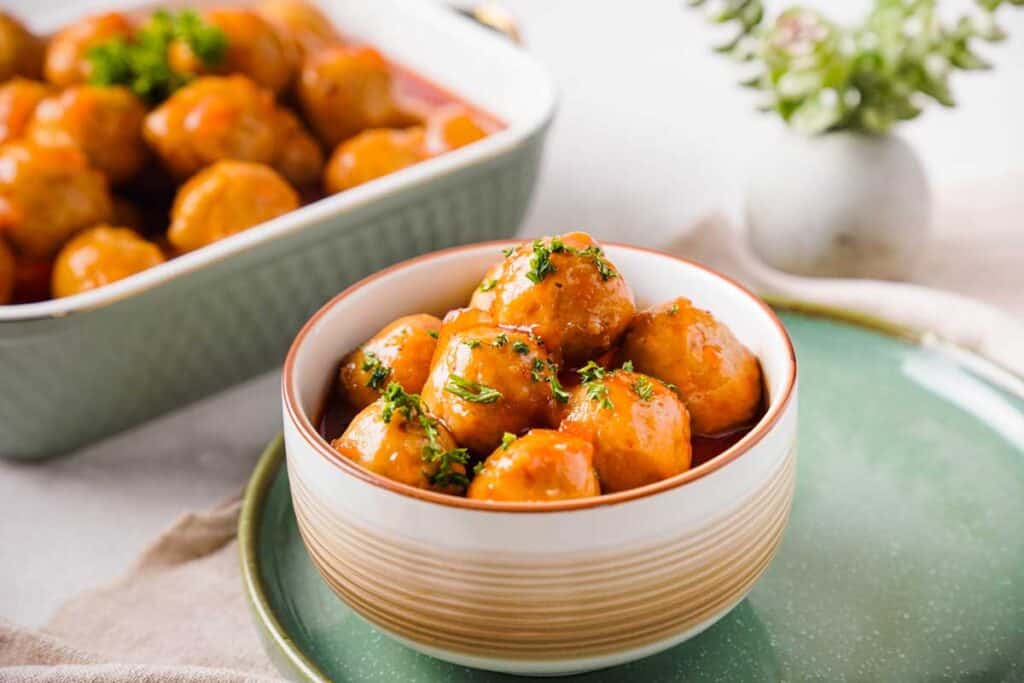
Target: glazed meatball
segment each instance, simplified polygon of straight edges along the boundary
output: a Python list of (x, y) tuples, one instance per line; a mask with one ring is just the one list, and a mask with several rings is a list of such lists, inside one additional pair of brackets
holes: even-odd
[(416, 127), (406, 130), (378, 129), (365, 131), (340, 144), (332, 155), (325, 170), (324, 183), (325, 192), (329, 194), (343, 191), (414, 164), (423, 160), (423, 128)]
[(688, 299), (678, 298), (638, 314), (629, 327), (622, 348), (622, 358), (631, 361), (636, 369), (676, 385), (690, 413), (694, 434), (715, 435), (748, 425), (757, 415), (761, 404), (762, 382), (759, 360), (737, 340), (728, 327), (718, 321), (708, 312), (694, 307)]
[(321, 51), (306, 60), (301, 71), (298, 84), (298, 94), (307, 119), (324, 144), (330, 148), (366, 129), (373, 128), (402, 128), (420, 123), (418, 118), (402, 109), (394, 97), (391, 71), (384, 57), (372, 48), (364, 46), (354, 47), (336, 46)]
[(43, 42), (24, 27), (18, 20), (0, 11), (0, 81), (4, 81), (17, 76), (23, 76), (31, 78), (37, 78), (42, 74)]
[(180, 188), (175, 198), (171, 214), (171, 224), (167, 233), (168, 241), (180, 252), (191, 251), (229, 236), (293, 210), (299, 206), (298, 196), (285, 180), (272, 169), (264, 165), (235, 161), (220, 161), (199, 172)]
[(408, 393), (419, 393), (425, 383), (436, 344), (441, 321), (432, 315), (417, 314), (402, 317), (387, 325), (370, 339), (343, 359), (339, 374), (340, 390), (350, 406), (360, 409), (373, 402), (391, 382), (396, 382)]
[(179, 90), (145, 118), (144, 137), (171, 173), (180, 178), (186, 178), (215, 161), (230, 159), (267, 164), (275, 167), (294, 183), (300, 186), (317, 180), (322, 167), (322, 154), (312, 138), (292, 115), (276, 105), (272, 93), (243, 76), (216, 77), (212, 76), (199, 79)]
[(481, 326), (449, 334), (443, 346), (439, 346), (423, 389), (423, 400), (450, 429), (460, 444), (479, 454), (489, 453), (501, 443), (503, 432), (521, 433), (534, 424), (547, 424), (553, 393), (550, 377), (554, 374), (546, 351), (528, 335), (491, 326)]
[(146, 114), (143, 102), (125, 87), (72, 86), (40, 102), (29, 125), (28, 136), (43, 145), (71, 144), (82, 150), (93, 167), (104, 173), (112, 184), (121, 184), (133, 178), (146, 162), (148, 152), (142, 136), (142, 125)]
[(17, 250), (28, 256), (47, 256), (55, 253), (62, 243), (76, 231), (110, 219), (112, 203), (105, 177), (98, 171), (90, 167), (81, 151), (74, 147), (48, 147), (25, 141), (18, 141), (0, 146), (0, 233), (4, 233)]
[(134, 32), (135, 28), (130, 19), (122, 13), (106, 13), (92, 16), (70, 25), (55, 35), (49, 43), (45, 56), (44, 71), (46, 79), (53, 84), (63, 87), (88, 82), (91, 71), (91, 65), (87, 57), (89, 50), (96, 45), (115, 39), (130, 40)]
[(257, 11), (275, 27), (282, 39), (290, 42), (295, 53), (302, 59), (322, 49), (341, 42), (341, 38), (331, 22), (317, 8), (302, 0), (266, 0), (257, 7)]
[(17, 139), (23, 136), (38, 104), (51, 93), (48, 86), (40, 82), (21, 78), (15, 78), (0, 86), (0, 143), (6, 142)]
[(487, 312), (489, 317), (495, 295), (495, 289), (498, 282), (498, 278), (503, 271), (504, 265), (504, 261), (494, 263), (494, 264), (488, 268), (481, 283), (473, 290), (469, 304), (469, 308)]
[(516, 248), (506, 257), (497, 274), (490, 310), (497, 324), (530, 329), (541, 338), (552, 353), (560, 353), (567, 365), (574, 366), (599, 355), (613, 346), (625, 330), (635, 311), (634, 297), (628, 285), (612, 263), (606, 259), (597, 243), (585, 233), (571, 233), (560, 237), (545, 238)]
[(594, 461), (602, 491), (607, 493), (625, 490), (656, 482), (688, 470), (691, 460), (690, 425), (686, 408), (673, 391), (661, 382), (641, 374), (624, 370), (598, 372), (597, 376), (573, 389), (568, 406), (568, 412), (560, 427), (562, 431), (589, 440), (594, 446)]
[(428, 156), (435, 156), (470, 144), (486, 137), (488, 133), (483, 124), (474, 117), (465, 107), (458, 105), (452, 105), (438, 109), (429, 115), (426, 122), (425, 143), (425, 151)]
[(15, 279), (15, 258), (13, 253), (4, 241), (0, 238), (0, 305), (5, 305), (13, 302)]
[(488, 457), (468, 488), (467, 497), (480, 500), (522, 502), (540, 502), (575, 499), (600, 495), (601, 491), (593, 462), (594, 449), (590, 442), (578, 437), (552, 430), (534, 429), (516, 440), (508, 439)]
[(418, 488), (437, 490), (446, 493), (462, 493), (467, 481), (465, 465), (468, 457), (464, 450), (458, 448), (452, 434), (438, 419), (426, 411), (418, 396), (405, 394), (397, 384), (391, 384), (384, 396), (373, 402), (354, 417), (341, 437), (334, 440), (331, 445), (340, 454), (376, 474)]
[(158, 246), (144, 239), (132, 229), (102, 225), (82, 232), (71, 239), (59, 252), (52, 273), (52, 293), (54, 297), (64, 297), (91, 290), (127, 277), (164, 262), (164, 257)]

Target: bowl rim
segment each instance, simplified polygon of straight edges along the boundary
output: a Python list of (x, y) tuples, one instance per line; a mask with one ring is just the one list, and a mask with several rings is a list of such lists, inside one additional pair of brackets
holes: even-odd
[(628, 490), (591, 497), (563, 501), (527, 502), (499, 502), (475, 500), (431, 491), (392, 480), (372, 472), (341, 456), (327, 443), (301, 409), (294, 387), (294, 368), (299, 351), (304, 345), (309, 334), (326, 314), (356, 292), (377, 280), (420, 263), (465, 251), (492, 248), (498, 249), (523, 243), (523, 238), (480, 242), (452, 247), (420, 255), (385, 268), (351, 285), (329, 300), (309, 318), (296, 335), (289, 349), (282, 370), (282, 399), (285, 412), (300, 437), (313, 451), (343, 472), (364, 482), (399, 495), (455, 508), (489, 512), (522, 513), (549, 513), (582, 510), (618, 504), (652, 496), (699, 480), (726, 466), (751, 450), (767, 436), (790, 406), (797, 384), (797, 360), (791, 338), (775, 312), (766, 302), (735, 280), (701, 264), (660, 250), (612, 241), (601, 241), (602, 246), (665, 257), (702, 271), (730, 286), (749, 299), (762, 310), (781, 335), (788, 368), (779, 399), (773, 402), (755, 426), (737, 442), (717, 456), (698, 466), (663, 480)]

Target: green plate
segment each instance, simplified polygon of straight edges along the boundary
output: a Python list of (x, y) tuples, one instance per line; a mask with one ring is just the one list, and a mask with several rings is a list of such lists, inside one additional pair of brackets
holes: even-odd
[[(746, 601), (707, 632), (669, 651), (629, 665), (574, 678), (593, 681), (939, 681), (1024, 681), (1024, 399), (969, 371), (951, 356), (865, 325), (793, 311), (780, 314), (796, 345), (800, 371), (800, 454), (797, 491), (788, 531), (776, 559)], [(320, 579), (305, 552), (295, 524), (280, 440), (269, 447), (250, 484), (239, 530), (247, 590), (270, 653), (285, 674), (299, 681), (487, 681), (513, 678), (450, 665), (409, 650), (374, 630), (345, 606)]]

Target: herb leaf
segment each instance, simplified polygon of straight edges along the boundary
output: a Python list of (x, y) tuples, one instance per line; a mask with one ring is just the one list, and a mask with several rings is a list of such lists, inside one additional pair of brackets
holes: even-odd
[(643, 375), (638, 375), (632, 386), (634, 391), (644, 402), (649, 401), (653, 398), (654, 392), (654, 388), (649, 378)]
[(491, 345), (496, 348), (500, 348), (508, 344), (509, 340), (507, 334), (503, 333), (499, 333), (495, 338)]
[(634, 372), (634, 363), (630, 360), (628, 360), (622, 364), (621, 369), (627, 372)]
[(614, 409), (614, 405), (608, 396), (608, 391), (607, 387), (603, 382), (593, 381), (586, 384), (586, 395), (591, 400), (600, 403), (601, 407), (609, 410)]
[(476, 382), (470, 381), (459, 375), (451, 374), (449, 378), (444, 390), (470, 402), (486, 404), (493, 403), (502, 398), (502, 394), (498, 390)]
[(593, 245), (577, 253), (592, 259), (603, 281), (607, 281), (617, 276), (617, 274), (605, 259), (601, 248), (595, 245)]
[(488, 292), (492, 290), (496, 287), (497, 283), (497, 279), (490, 279), (488, 280), (484, 280), (478, 288), (479, 292)]
[(504, 432), (502, 439), (501, 446), (502, 450), (508, 450), (509, 446), (518, 438), (515, 434), (508, 432)]
[(527, 355), (530, 351), (529, 345), (524, 342), (520, 340), (517, 340), (512, 343), (513, 350), (522, 355)]
[(530, 270), (525, 276), (535, 283), (539, 283), (549, 274), (558, 270), (551, 261), (551, 254), (566, 252), (566, 247), (559, 238), (553, 237), (547, 245), (541, 240), (535, 240), (532, 245), (533, 255), (530, 261)]
[(608, 372), (601, 366), (591, 360), (585, 365), (577, 370), (582, 382), (586, 383), (602, 379)]
[(382, 386), (384, 381), (389, 377), (392, 372), (390, 368), (382, 363), (378, 356), (372, 350), (364, 353), (365, 359), (361, 366), (361, 371), (371, 373), (369, 378), (366, 383), (367, 387), (377, 390)]
[(553, 367), (548, 379), (554, 399), (559, 403), (565, 404), (569, 401), (570, 395), (560, 383), (557, 374), (557, 368)]

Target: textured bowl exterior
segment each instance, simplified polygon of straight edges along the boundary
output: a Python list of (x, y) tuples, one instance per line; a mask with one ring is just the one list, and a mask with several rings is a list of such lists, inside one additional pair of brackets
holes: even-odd
[(105, 307), (73, 313), (66, 317), (0, 323), (0, 457), (30, 459), (63, 453), (246, 379), (280, 364), (297, 329), (321, 304), (344, 287), (377, 270), (417, 254), (452, 245), (511, 236), (521, 222), (536, 177), (545, 130), (541, 130), (510, 152), (432, 179), (353, 210), (321, 221)]
[[(370, 476), (336, 454), (315, 434), (310, 421), (340, 352), (388, 316), (431, 309), (430, 300), (450, 306), (482, 273), (502, 245), (481, 245), (423, 257), (380, 274), (340, 295), (317, 314), (299, 335), (286, 362), (284, 376), (284, 430), (290, 486), (299, 530), (316, 567), (330, 587), (352, 608), (378, 628), (419, 651), (453, 662), (490, 670), (533, 675), (565, 674), (606, 667), (656, 653), (704, 630), (740, 602), (767, 567), (781, 540), (794, 494), (797, 403), (792, 347), (773, 314), (742, 289), (703, 269), (666, 256), (613, 245), (606, 249), (643, 302), (694, 291), (695, 302), (721, 311), (740, 337), (763, 359), (771, 396), (768, 414), (732, 451), (681, 476), (639, 489), (540, 511), (425, 494)], [(409, 293), (397, 302), (381, 298), (395, 290)]]

